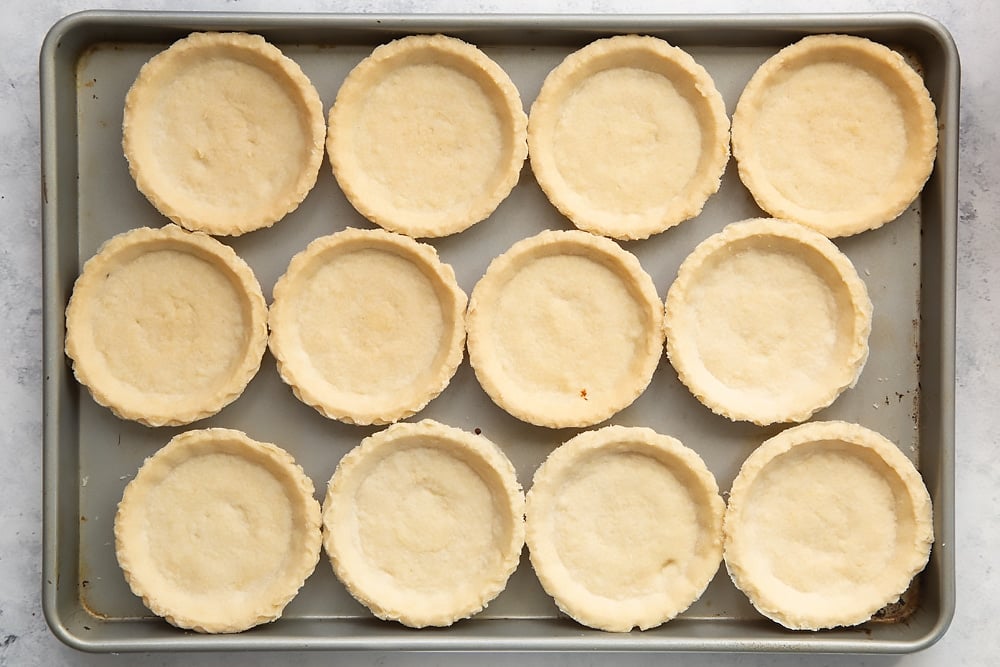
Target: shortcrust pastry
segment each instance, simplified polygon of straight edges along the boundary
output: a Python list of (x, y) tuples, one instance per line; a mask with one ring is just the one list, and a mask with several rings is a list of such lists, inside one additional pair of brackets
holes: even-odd
[(66, 353), (72, 360), (75, 375), (97, 402), (109, 408), (120, 418), (138, 421), (150, 426), (182, 425), (214, 414), (239, 397), (260, 366), (267, 339), (267, 307), (260, 286), (250, 267), (228, 246), (201, 232), (188, 232), (170, 223), (159, 229), (139, 228), (117, 235), (105, 243), (94, 257), (88, 260), (75, 283), (66, 313)]
[(699, 598), (717, 571), (722, 558), (722, 528), (724, 505), (715, 479), (699, 456), (674, 438), (641, 427), (612, 426), (580, 434), (554, 450), (536, 472), (526, 503), (526, 536), (531, 562), (544, 589), (554, 598), (560, 609), (582, 624), (607, 631), (625, 632), (655, 627), (675, 617)]
[(318, 563), (321, 546), (321, 514), (312, 483), (289, 453), (273, 444), (257, 442), (239, 431), (216, 428), (183, 432), (146, 460), (126, 489), (116, 512), (114, 528), (117, 560), (131, 589), (151, 611), (179, 627), (206, 633), (234, 633), (277, 619)]
[(445, 626), (478, 613), (505, 588), (508, 578), (517, 567), (524, 542), (524, 498), (513, 466), (500, 449), (486, 438), (426, 419), (417, 423), (399, 423), (368, 437), (342, 459), (329, 483), (323, 507), (324, 545), (334, 570), (349, 592), (381, 619), (397, 621), (410, 627)]
[(451, 266), (439, 260), (434, 248), (405, 236), (380, 230), (349, 229), (317, 239), (292, 259), (284, 275), (276, 283), (269, 315), (270, 333), (269, 346), (276, 359), (281, 377), (291, 387), (297, 397), (328, 417), (353, 424), (386, 424), (416, 413), (447, 387), (462, 359), (464, 349), (466, 296), (457, 283)]
[(722, 98), (708, 72), (683, 50), (651, 36), (625, 35), (600, 39), (571, 54), (547, 76), (530, 112), (528, 132), (530, 162), (534, 175), (550, 201), (579, 228), (619, 239), (643, 239), (699, 214), (708, 198), (719, 189), (721, 177), (729, 158), (729, 121)]
[(416, 237), (438, 237), (460, 232), (489, 216), (511, 191), (517, 181), (527, 153), (526, 132), (527, 119), (517, 89), (500, 66), (473, 45), (445, 35), (411, 35), (378, 47), (349, 73), (341, 87), (329, 114), (328, 152), (335, 177), (350, 203), (365, 217), (388, 230)]
[(551, 427), (586, 426), (599, 423), (631, 404), (647, 387), (663, 352), (663, 308), (652, 281), (635, 256), (608, 239), (580, 231), (549, 231), (521, 240), (493, 261), (472, 292), (467, 317), (469, 358), (481, 386), (496, 404), (517, 418), (536, 425)]
[(872, 310), (866, 287), (848, 257), (823, 235), (796, 223), (773, 219), (753, 219), (730, 224), (698, 245), (683, 262), (666, 298), (667, 354), (680, 379), (703, 404), (724, 417), (765, 425), (777, 422), (801, 422), (831, 403), (846, 389), (855, 385), (868, 357)]
[(792, 629), (819, 629), (863, 623), (885, 605), (896, 601), (927, 563), (933, 538), (931, 498), (918, 472), (897, 446), (881, 435), (860, 425), (841, 422), (813, 422), (791, 428), (768, 440), (748, 457), (733, 484), (725, 520), (725, 561), (732, 579), (762, 614)]
[(260, 36), (241, 33), (193, 33), (152, 58), (144, 65), (126, 97), (123, 126), (123, 149), (137, 187), (163, 215), (184, 227), (217, 235), (238, 235), (274, 224), (298, 206), (315, 184), (323, 155), (326, 128), (319, 94), (297, 64)]
[(934, 104), (921, 78), (899, 53), (864, 38), (842, 35), (813, 35), (783, 49), (760, 66), (743, 91), (733, 116), (732, 143), (740, 177), (761, 207), (773, 216), (798, 221), (831, 237), (846, 236), (873, 229), (896, 218), (919, 194), (932, 170), (937, 144), (937, 124)]

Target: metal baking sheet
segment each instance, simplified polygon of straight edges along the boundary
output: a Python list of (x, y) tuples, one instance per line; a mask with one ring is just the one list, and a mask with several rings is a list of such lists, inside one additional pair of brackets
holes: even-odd
[[(94, 651), (300, 649), (909, 652), (934, 643), (947, 629), (954, 607), (953, 483), (954, 297), (959, 61), (948, 31), (932, 20), (913, 14), (689, 16), (437, 16), (110, 12), (93, 11), (67, 17), (51, 28), (41, 52), (44, 273), (44, 521), (43, 607), (53, 633), (72, 647)], [(528, 109), (546, 75), (566, 54), (601, 36), (636, 32), (659, 36), (687, 50), (713, 75), (730, 112), (754, 69), (778, 49), (810, 33), (839, 32), (867, 36), (903, 51), (917, 64), (937, 105), (941, 134), (936, 168), (921, 196), (894, 223), (838, 242), (867, 282), (875, 308), (870, 359), (858, 385), (814, 417), (853, 420), (885, 433), (916, 461), (933, 496), (937, 539), (928, 565), (901, 606), (860, 627), (811, 633), (788, 631), (758, 615), (721, 569), (701, 599), (678, 618), (652, 631), (613, 634), (590, 630), (559, 614), (524, 558), (505, 591), (481, 614), (446, 629), (415, 630), (377, 620), (349, 596), (333, 575), (325, 557), (279, 621), (238, 635), (206, 636), (177, 629), (155, 617), (130, 592), (114, 560), (112, 525), (116, 502), (143, 460), (182, 429), (146, 427), (117, 419), (76, 384), (63, 351), (64, 309), (80, 267), (108, 237), (131, 228), (166, 223), (133, 186), (120, 146), (123, 97), (143, 62), (173, 41), (197, 30), (239, 30), (260, 33), (303, 66), (328, 109), (345, 74), (378, 44), (409, 33), (443, 32), (475, 43), (510, 73)], [(283, 446), (301, 463), (321, 494), (340, 457), (374, 429), (334, 423), (296, 400), (277, 374), (269, 354), (243, 396), (217, 415), (189, 427), (229, 426)], [(714, 415), (689, 395), (664, 357), (647, 392), (609, 423), (646, 425), (677, 437), (702, 455), (725, 491), (752, 448), (781, 429), (731, 423)], [(431, 241), (469, 293), (491, 259), (519, 239), (545, 229), (571, 227), (544, 198), (527, 164), (515, 189), (492, 217), (457, 236)], [(252, 265), (267, 296), (291, 257), (314, 238), (350, 226), (371, 227), (346, 201), (324, 163), (318, 183), (299, 209), (273, 227), (227, 241)], [(447, 390), (418, 415), (483, 433), (508, 452), (524, 486), (550, 450), (578, 431), (529, 427), (497, 409), (479, 387), (466, 360)], [(624, 244), (640, 258), (663, 298), (681, 261), (696, 244), (731, 221), (761, 215), (729, 162), (720, 192), (709, 200), (701, 215), (649, 240)]]

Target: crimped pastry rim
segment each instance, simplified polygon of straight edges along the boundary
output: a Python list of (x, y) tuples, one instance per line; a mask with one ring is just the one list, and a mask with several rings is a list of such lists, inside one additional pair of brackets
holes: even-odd
[[(347, 75), (328, 114), (326, 146), (332, 172), (340, 188), (356, 211), (372, 222), (387, 230), (418, 238), (437, 238), (459, 233), (488, 218), (511, 192), (519, 179), (522, 166), (527, 156), (527, 120), (518, 89), (504, 70), (478, 47), (461, 39), (441, 34), (409, 35), (378, 46)], [(448, 214), (384, 206), (378, 191), (371, 191), (368, 177), (356, 163), (345, 135), (353, 131), (352, 115), (357, 107), (364, 104), (371, 87), (397, 66), (436, 56), (444, 62), (454, 60), (461, 63), (463, 73), (501, 98), (502, 104), (494, 107), (507, 129), (503, 140), (510, 145), (494, 173), (499, 174), (492, 187), (481, 193), (470, 193), (462, 210)]]
[[(126, 486), (117, 508), (114, 521), (115, 551), (117, 560), (130, 589), (154, 613), (175, 626), (203, 633), (236, 633), (280, 618), (285, 607), (297, 594), (318, 563), (322, 543), (320, 506), (314, 497), (314, 484), (289, 452), (274, 444), (254, 440), (241, 431), (224, 428), (209, 428), (186, 431), (175, 436), (163, 447), (145, 460), (135, 476)], [(165, 588), (168, 593), (172, 582), (161, 579), (142, 553), (143, 534), (151, 527), (142, 518), (143, 503), (148, 493), (170, 475), (170, 471), (193, 457), (224, 453), (252, 462), (269, 471), (282, 484), (295, 511), (302, 515), (303, 522), (297, 526), (300, 544), (296, 554), (285, 564), (285, 581), (273, 588), (271, 596), (264, 596), (248, 608), (245, 600), (239, 605), (241, 613), (226, 620), (209, 618), (191, 610), (159, 600)], [(254, 489), (246, 489), (246, 502), (254, 499)]]
[[(524, 543), (524, 496), (513, 465), (500, 448), (486, 437), (428, 419), (417, 422), (400, 422), (369, 436), (342, 458), (329, 481), (322, 508), (323, 544), (335, 575), (354, 598), (363, 604), (378, 618), (417, 628), (432, 626), (444, 627), (479, 613), (504, 590), (510, 577), (518, 566)], [(383, 596), (366, 582), (367, 565), (362, 546), (356, 542), (358, 533), (352, 529), (351, 513), (357, 511), (352, 496), (367, 474), (387, 455), (393, 454), (412, 442), (414, 447), (429, 447), (449, 453), (470, 465), (474, 464), (488, 470), (491, 474), (480, 476), (493, 492), (494, 503), (504, 503), (504, 513), (509, 515), (509, 534), (506, 541), (498, 545), (502, 557), (494, 571), (484, 574), (480, 590), (464, 597), (458, 596), (449, 602), (444, 599), (445, 591), (438, 591), (430, 601), (425, 591), (408, 591), (401, 600), (398, 590), (393, 600)]]
[[(66, 309), (66, 329), (65, 352), (72, 361), (75, 378), (89, 390), (95, 402), (108, 408), (119, 418), (136, 421), (149, 426), (175, 426), (187, 424), (215, 414), (237, 399), (260, 368), (267, 341), (267, 306), (260, 285), (250, 266), (228, 246), (201, 232), (189, 232), (172, 223), (159, 228), (140, 227), (121, 233), (104, 242), (95, 255), (88, 259), (76, 281)], [(249, 319), (243, 343), (244, 352), (227, 383), (213, 394), (190, 396), (183, 403), (174, 395), (165, 402), (158, 394), (144, 394), (139, 386), (124, 386), (112, 376), (102, 362), (107, 351), (96, 348), (89, 336), (87, 322), (89, 301), (99, 293), (101, 282), (122, 255), (132, 253), (134, 248), (167, 244), (214, 263), (241, 295)]]
[[(841, 421), (816, 421), (792, 427), (763, 442), (743, 463), (734, 481), (729, 495), (724, 525), (724, 560), (729, 577), (761, 614), (786, 627), (799, 630), (816, 630), (860, 624), (870, 619), (879, 609), (894, 601), (906, 591), (911, 581), (927, 564), (934, 536), (931, 498), (920, 474), (912, 463), (894, 443), (881, 434), (859, 424)], [(752, 545), (748, 545), (749, 538), (740, 532), (749, 501), (748, 497), (758, 476), (770, 465), (799, 447), (818, 447), (837, 442), (867, 451), (879, 458), (886, 474), (897, 476), (904, 489), (915, 523), (913, 541), (904, 561), (895, 560), (892, 564), (896, 569), (888, 583), (868, 599), (857, 599), (856, 594), (851, 595), (852, 608), (836, 613), (825, 613), (779, 599), (778, 595), (767, 587), (768, 576), (758, 582), (750, 565), (752, 561)], [(784, 561), (784, 565), (794, 567), (799, 563)]]
[[(238, 32), (194, 32), (155, 55), (141, 68), (125, 99), (122, 145), (130, 173), (138, 189), (160, 213), (187, 229), (222, 236), (235, 236), (271, 226), (296, 209), (315, 185), (323, 158), (326, 127), (321, 100), (316, 89), (297, 63), (260, 35)], [(185, 196), (176, 194), (174, 183), (161, 183), (144, 163), (154, 158), (145, 152), (154, 148), (145, 146), (143, 113), (147, 113), (146, 107), (155, 103), (160, 79), (168, 69), (204, 51), (206, 55), (218, 50), (228, 50), (244, 59), (250, 58), (281, 74), (272, 78), (285, 84), (304, 119), (303, 125), (306, 130), (307, 154), (305, 160), (297, 166), (297, 176), (291, 187), (269, 204), (261, 203), (255, 214), (242, 209), (234, 211), (228, 216), (215, 214), (207, 216), (184, 203)]]
[[(673, 437), (658, 433), (649, 428), (612, 425), (593, 431), (584, 431), (556, 448), (536, 471), (526, 498), (526, 539), (531, 563), (542, 586), (561, 610), (583, 625), (611, 632), (627, 632), (636, 627), (645, 630), (667, 622), (683, 612), (701, 596), (716, 573), (722, 560), (722, 530), (724, 503), (714, 476), (697, 453)], [(693, 568), (685, 596), (673, 599), (659, 591), (647, 591), (642, 597), (609, 599), (591, 591), (575, 579), (562, 562), (552, 532), (552, 511), (566, 477), (572, 475), (575, 467), (595, 456), (630, 455), (635, 454), (656, 458), (656, 463), (671, 470), (681, 469), (690, 477), (691, 497), (697, 497), (709, 520), (701, 526), (705, 549), (686, 565)]]
[[(732, 134), (732, 149), (740, 178), (760, 207), (774, 217), (789, 219), (808, 226), (831, 238), (849, 236), (877, 228), (895, 219), (918, 197), (933, 169), (937, 150), (938, 132), (935, 105), (920, 75), (909, 65), (901, 54), (877, 42), (859, 36), (836, 34), (809, 35), (782, 49), (762, 64), (750, 79), (739, 98), (733, 115)], [(754, 127), (757, 117), (757, 105), (765, 93), (772, 78), (786, 75), (787, 71), (812, 57), (824, 62), (835, 57), (836, 52), (841, 52), (881, 80), (905, 99), (900, 103), (909, 105), (918, 119), (908, 123), (906, 137), (914, 152), (905, 161), (906, 177), (896, 182), (897, 188), (887, 188), (878, 202), (862, 208), (832, 211), (809, 207), (794, 202), (780, 193), (756, 157)]]
[[(329, 418), (356, 425), (381, 425), (395, 422), (419, 412), (448, 386), (463, 358), (466, 338), (465, 311), (468, 299), (458, 284), (452, 267), (440, 259), (434, 247), (404, 235), (379, 229), (365, 230), (350, 228), (317, 238), (292, 258), (273, 290), (273, 299), (268, 312), (269, 335), (268, 346), (275, 358), (280, 376), (297, 398)], [(408, 395), (396, 391), (374, 398), (369, 394), (357, 394), (339, 390), (325, 382), (312, 382), (308, 359), (303, 356), (296, 325), (294, 308), (285, 304), (294, 303), (296, 292), (309, 278), (315, 264), (330, 255), (338, 257), (343, 254), (376, 248), (405, 259), (418, 268), (431, 283), (438, 298), (445, 327), (439, 349), (444, 351), (434, 372), (423, 385), (410, 387)]]
[[(494, 403), (516, 418), (535, 425), (552, 428), (590, 426), (605, 420), (633, 403), (648, 388), (663, 352), (664, 326), (662, 304), (652, 281), (635, 256), (610, 239), (579, 230), (546, 230), (534, 236), (518, 241), (492, 261), (472, 291), (467, 312), (468, 347), (469, 361), (481, 386)], [(538, 402), (538, 395), (522, 389), (508, 374), (494, 352), (491, 329), (506, 323), (493, 323), (493, 303), (498, 300), (510, 276), (517, 272), (519, 263), (561, 254), (578, 255), (590, 258), (616, 273), (644, 314), (642, 341), (635, 356), (640, 359), (641, 372), (635, 375), (628, 386), (621, 387), (619, 393), (601, 402), (587, 396), (586, 409), (576, 400), (576, 407), (566, 412)]]
[[(657, 37), (642, 35), (619, 35), (596, 40), (569, 55), (547, 75), (540, 92), (531, 107), (528, 124), (529, 159), (535, 178), (551, 203), (579, 229), (621, 240), (636, 240), (648, 238), (698, 215), (709, 198), (718, 191), (730, 153), (730, 123), (723, 99), (708, 71), (686, 52)], [(598, 209), (586, 202), (562, 177), (552, 146), (552, 136), (562, 101), (580, 81), (608, 69), (633, 66), (636, 54), (656, 60), (660, 74), (669, 79), (662, 69), (679, 69), (689, 85), (697, 93), (704, 112), (701, 121), (711, 145), (708, 149), (703, 146), (700, 168), (680, 194), (656, 209), (639, 214), (628, 214), (618, 211)]]
[[(763, 426), (780, 422), (802, 422), (819, 410), (830, 405), (846, 390), (855, 385), (868, 359), (873, 307), (866, 286), (849, 258), (822, 234), (797, 223), (773, 218), (753, 218), (733, 223), (702, 241), (683, 261), (665, 299), (666, 353), (680, 380), (701, 403), (716, 413), (733, 421), (747, 421)], [(765, 407), (741, 405), (739, 395), (729, 395), (729, 390), (705, 366), (697, 346), (697, 334), (685, 329), (687, 309), (693, 306), (687, 298), (692, 286), (701, 276), (701, 269), (716, 256), (725, 254), (731, 245), (757, 240), (766, 251), (769, 238), (797, 243), (806, 251), (816, 253), (836, 271), (837, 278), (850, 297), (853, 324), (849, 350), (841, 365), (841, 372), (830, 382), (819, 384), (813, 396), (790, 395), (783, 402), (776, 400)]]

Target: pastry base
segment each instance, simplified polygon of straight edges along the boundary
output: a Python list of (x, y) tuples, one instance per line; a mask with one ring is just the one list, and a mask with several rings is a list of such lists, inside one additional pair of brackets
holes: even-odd
[(730, 492), (725, 522), (725, 563), (734, 582), (762, 614), (789, 628), (812, 630), (861, 624), (886, 605), (897, 601), (926, 564), (933, 539), (931, 499), (917, 470), (895, 445), (879, 434), (857, 424), (841, 422), (814, 422), (791, 428), (766, 441), (745, 460)]
[(937, 123), (934, 105), (921, 78), (899, 53), (867, 39), (847, 35), (813, 35), (781, 50), (758, 69), (743, 91), (733, 116), (732, 144), (741, 179), (761, 207), (775, 217), (798, 221), (830, 237), (846, 236), (874, 229), (896, 218), (918, 195), (932, 170), (937, 148)]
[(241, 33), (193, 33), (147, 61), (126, 96), (123, 126), (123, 149), (137, 187), (162, 214), (186, 228), (216, 235), (239, 235), (274, 224), (298, 206), (315, 184), (324, 151), (326, 129), (320, 97), (299, 66), (260, 36)]
[(597, 40), (571, 54), (547, 76), (530, 112), (528, 128), (529, 155), (534, 176), (554, 206), (581, 229), (619, 239), (644, 239), (699, 214), (708, 198), (717, 191), (729, 156), (729, 121), (724, 102), (708, 72), (684, 51), (652, 36), (625, 35)]
[(271, 332), (269, 342), (283, 380), (291, 386), (296, 396), (328, 417), (355, 424), (386, 424), (416, 413), (447, 387), (464, 355), (466, 298), (450, 266), (440, 261), (434, 248), (407, 237), (381, 230), (350, 229), (317, 239), (292, 259), (285, 274), (276, 283), (269, 318)]
[(183, 425), (214, 414), (239, 397), (259, 369), (267, 339), (267, 305), (253, 271), (231, 248), (202, 233), (192, 233), (170, 224), (158, 229), (140, 228), (114, 236), (86, 263), (76, 281), (66, 312), (66, 353), (72, 360), (75, 375), (97, 402), (110, 408), (117, 416), (152, 426)]
[(181, 433), (145, 462), (126, 488), (116, 514), (114, 528), (117, 560), (131, 588), (149, 609), (175, 626), (205, 633), (234, 633), (277, 619), (317, 565), (321, 546), (320, 508), (313, 496), (314, 485), (288, 453), (273, 444), (254, 441), (240, 431), (216, 428)]
[(556, 449), (537, 470), (526, 502), (526, 536), (532, 565), (542, 585), (565, 613), (584, 625), (608, 631), (627, 632), (636, 627), (644, 630), (660, 625), (688, 608), (703, 592), (718, 569), (722, 556), (722, 524), (724, 505), (714, 477), (697, 454), (673, 438), (639, 427), (612, 426), (578, 435)]
[(482, 387), (496, 404), (522, 421), (549, 427), (586, 426), (598, 423), (629, 405), (646, 389), (663, 353), (663, 310), (654, 285), (635, 257), (612, 241), (583, 231), (546, 231), (518, 242), (493, 261), (471, 295), (467, 321), (469, 358)]
[(866, 288), (848, 257), (824, 236), (797, 223), (771, 219), (753, 219), (731, 224), (698, 245), (682, 264), (666, 298), (667, 354), (679, 377), (697, 399), (717, 413), (733, 420), (750, 421), (759, 425), (803, 421), (830, 404), (844, 391), (855, 384), (868, 357), (872, 307)]
[(527, 153), (526, 118), (517, 89), (502, 68), (473, 45), (445, 35), (411, 35), (378, 47), (348, 74), (330, 111), (327, 147), (334, 175), (346, 197), (362, 215), (385, 229), (415, 237), (439, 237), (457, 233), (488, 217), (509, 194), (517, 182)]
[(414, 423), (399, 423), (369, 437), (343, 458), (330, 481), (323, 507), (324, 543), (335, 573), (351, 594), (381, 619), (393, 620), (412, 627), (445, 626), (478, 613), (501, 592), (518, 564), (524, 541), (523, 496), (512, 465), (498, 447), (485, 438), (429, 420)]

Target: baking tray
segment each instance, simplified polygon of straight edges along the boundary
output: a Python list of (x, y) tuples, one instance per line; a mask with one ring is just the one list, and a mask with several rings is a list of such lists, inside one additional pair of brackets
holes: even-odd
[[(92, 11), (68, 16), (51, 28), (40, 53), (44, 274), (44, 496), (43, 610), (54, 634), (72, 647), (94, 651), (301, 649), (457, 650), (910, 652), (933, 644), (948, 628), (954, 607), (954, 311), (959, 59), (949, 32), (933, 20), (914, 14), (571, 16), (348, 15), (124, 12)], [(561, 615), (537, 582), (525, 557), (503, 593), (484, 612), (446, 629), (415, 630), (375, 619), (346, 593), (324, 558), (279, 621), (238, 635), (208, 636), (182, 631), (153, 616), (128, 589), (114, 557), (112, 527), (116, 503), (142, 461), (181, 429), (147, 427), (116, 419), (75, 382), (63, 351), (65, 305), (82, 264), (111, 235), (142, 225), (159, 226), (167, 221), (136, 191), (120, 147), (123, 97), (143, 62), (178, 38), (196, 30), (239, 30), (260, 33), (303, 66), (328, 109), (345, 74), (376, 45), (406, 34), (443, 32), (477, 44), (509, 72), (528, 109), (546, 75), (566, 54), (601, 36), (635, 32), (659, 36), (687, 50), (713, 75), (730, 112), (755, 68), (778, 49), (810, 33), (839, 32), (867, 36), (905, 52), (923, 73), (938, 110), (941, 144), (933, 174), (919, 199), (890, 225), (838, 242), (867, 282), (875, 308), (870, 359), (858, 385), (814, 418), (858, 421), (887, 435), (919, 466), (935, 504), (936, 541), (927, 567), (901, 603), (859, 627), (818, 632), (790, 632), (758, 615), (721, 568), (701, 599), (679, 617), (654, 630), (617, 635), (587, 629)], [(281, 382), (270, 354), (242, 397), (215, 416), (190, 426), (231, 426), (287, 448), (314, 480), (319, 498), (340, 457), (375, 429), (334, 423), (298, 401)], [(664, 357), (647, 392), (608, 423), (646, 425), (675, 436), (700, 453), (726, 490), (747, 454), (781, 427), (761, 428), (718, 418), (689, 395)], [(541, 229), (571, 227), (544, 198), (527, 164), (513, 193), (489, 219), (454, 237), (431, 241), (469, 293), (493, 256)], [(506, 450), (526, 488), (535, 469), (553, 448), (579, 431), (535, 428), (509, 417), (489, 402), (465, 360), (448, 389), (415, 418), (428, 417), (469, 430), (478, 429)], [(227, 240), (253, 267), (267, 296), (291, 257), (314, 238), (350, 226), (372, 227), (347, 204), (325, 163), (318, 182), (299, 209), (270, 229)], [(663, 298), (681, 260), (702, 240), (733, 220), (762, 215), (738, 179), (731, 160), (719, 191), (698, 217), (649, 240), (623, 244), (637, 255)]]

